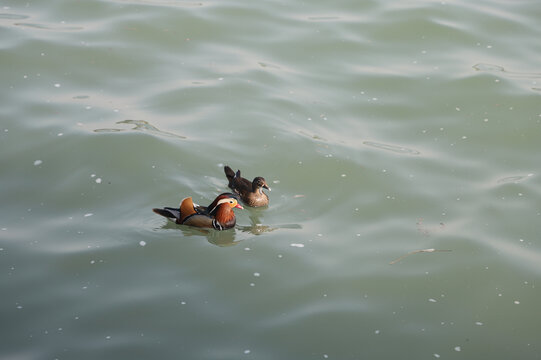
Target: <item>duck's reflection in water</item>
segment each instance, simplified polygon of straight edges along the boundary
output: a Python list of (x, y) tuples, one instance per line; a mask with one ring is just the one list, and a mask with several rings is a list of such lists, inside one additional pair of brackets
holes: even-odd
[(237, 244), (241, 240), (235, 240), (236, 236), (235, 228), (220, 231), (212, 229), (192, 227), (191, 226), (179, 225), (169, 221), (161, 228), (164, 229), (170, 229), (181, 230), (183, 237), (201, 236), (205, 236), (208, 242), (215, 245), (220, 246), (229, 246)]
[(249, 215), (251, 226), (246, 226), (238, 225), (236, 226), (240, 231), (250, 233), (254, 235), (259, 235), (277, 230), (282, 228), (291, 229), (301, 229), (302, 227), (298, 224), (269, 225), (262, 225), (259, 216), (261, 209), (254, 209)]
[(217, 246), (223, 247), (235, 245), (250, 237), (242, 236), (236, 231), (237, 229), (242, 233), (248, 233), (254, 235), (259, 235), (281, 229), (302, 229), (301, 225), (297, 224), (267, 225), (262, 225), (259, 221), (259, 216), (256, 214), (250, 214), (250, 226), (236, 224), (235, 228), (219, 231), (212, 229), (189, 227), (191, 226), (178, 225), (170, 221), (168, 221), (161, 229), (180, 229), (183, 236), (187, 237), (196, 236), (205, 236), (208, 242)]

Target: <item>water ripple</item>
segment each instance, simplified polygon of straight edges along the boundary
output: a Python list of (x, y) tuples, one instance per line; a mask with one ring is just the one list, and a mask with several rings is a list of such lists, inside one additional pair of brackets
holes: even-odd
[(497, 182), (498, 184), (511, 183), (518, 183), (524, 180), (533, 176), (533, 174), (529, 174), (527, 175), (521, 175), (509, 176), (498, 179)]
[(133, 131), (140, 131), (153, 133), (159, 135), (178, 138), (182, 139), (186, 139), (186, 137), (181, 135), (176, 134), (164, 131), (161, 130), (152, 125), (148, 122), (143, 120), (124, 120), (116, 123), (117, 124), (125, 124), (134, 125), (134, 127), (129, 129), (109, 128), (95, 129), (94, 132), (102, 133), (105, 132), (110, 132)]
[(541, 73), (518, 72), (514, 71), (510, 71), (506, 70), (503, 66), (496, 65), (483, 63), (479, 63), (475, 65), (474, 64), (473, 68), (478, 71), (489, 72), (499, 72), (504, 73), (510, 76), (517, 77), (522, 77), (535, 79), (537, 78), (541, 78)]
[(420, 152), (418, 150), (412, 149), (406, 147), (395, 145), (381, 143), (377, 142), (369, 141), (363, 141), (363, 144), (369, 146), (376, 148), (394, 152), (396, 153), (408, 155), (420, 155)]
[(203, 2), (181, 1), (168, 1), (138, 0), (116, 0), (117, 2), (133, 4), (152, 5), (162, 6), (185, 7), (199, 7), (203, 6)]
[(24, 15), (15, 14), (5, 13), (0, 13), (0, 19), (15, 20), (22, 20), (30, 18), (28, 17), (30, 16)]
[(44, 24), (32, 23), (15, 23), (16, 26), (26, 27), (35, 29), (44, 30), (53, 30), (58, 31), (56, 30), (67, 31), (75, 31), (82, 30), (85, 28), (78, 26), (69, 26)]
[[(541, 73), (527, 72), (523, 72), (511, 71), (507, 70), (502, 66), (490, 64), (482, 63), (477, 64), (472, 67), (478, 71), (490, 73), (499, 73), (508, 78), (513, 79), (524, 79), (530, 81), (533, 85), (537, 85), (537, 79), (541, 79)], [(541, 91), (541, 88), (534, 86), (530, 86), (530, 89), (536, 91)]]

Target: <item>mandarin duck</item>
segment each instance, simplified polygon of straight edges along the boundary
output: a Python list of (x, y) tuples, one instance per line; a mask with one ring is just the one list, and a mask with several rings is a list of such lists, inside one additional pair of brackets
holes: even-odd
[(268, 205), (269, 201), (267, 194), (262, 191), (262, 188), (272, 191), (263, 177), (255, 177), (251, 182), (241, 176), (240, 169), (235, 173), (229, 166), (225, 166), (224, 169), (225, 174), (229, 182), (228, 186), (236, 193), (237, 193), (245, 204), (252, 207), (259, 207)]
[(177, 224), (206, 228), (213, 228), (217, 230), (225, 230), (234, 227), (236, 223), (236, 217), (233, 208), (244, 209), (238, 202), (237, 195), (230, 193), (222, 193), (207, 207), (194, 204), (192, 198), (188, 197), (182, 200), (179, 208), (166, 207), (162, 208), (154, 208), (153, 211), (158, 214), (170, 219)]

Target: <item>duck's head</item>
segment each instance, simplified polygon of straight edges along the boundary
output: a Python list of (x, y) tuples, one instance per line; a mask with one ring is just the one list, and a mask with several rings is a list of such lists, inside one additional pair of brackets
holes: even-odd
[(223, 204), (228, 204), (230, 208), (236, 208), (243, 209), (243, 206), (239, 204), (236, 198), (231, 197), (227, 197), (225, 198), (219, 199), (216, 206), (219, 206)]
[(235, 207), (243, 209), (243, 207), (239, 204), (239, 200), (238, 195), (231, 193), (223, 193), (219, 195), (218, 195), (213, 202), (209, 205), (208, 210), (209, 208), (209, 213), (211, 213), (215, 212), (218, 207), (219, 206), (223, 204), (229, 204), (231, 209)]
[(252, 187), (254, 191), (258, 190), (261, 192), (263, 191), (260, 189), (264, 188), (270, 191), (271, 191), (271, 189), (268, 185), (263, 177), (256, 177), (253, 179), (252, 186)]

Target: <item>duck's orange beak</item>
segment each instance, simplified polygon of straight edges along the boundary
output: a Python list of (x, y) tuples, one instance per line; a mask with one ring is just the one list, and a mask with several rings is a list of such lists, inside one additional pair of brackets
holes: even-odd
[(235, 208), (244, 209), (243, 206), (238, 203), (234, 206)]

